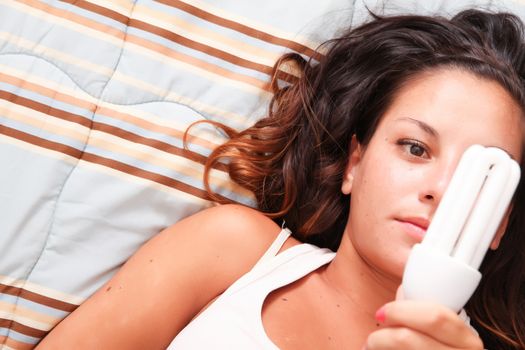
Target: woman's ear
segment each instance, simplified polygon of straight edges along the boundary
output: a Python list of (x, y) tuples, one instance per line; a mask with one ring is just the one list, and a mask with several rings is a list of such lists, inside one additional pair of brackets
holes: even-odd
[(361, 146), (357, 140), (355, 135), (353, 135), (351, 141), (350, 145), (350, 149), (348, 163), (345, 170), (343, 177), (342, 183), (341, 190), (343, 194), (348, 195), (351, 193), (355, 174), (356, 169), (361, 159), (361, 154), (362, 150)]

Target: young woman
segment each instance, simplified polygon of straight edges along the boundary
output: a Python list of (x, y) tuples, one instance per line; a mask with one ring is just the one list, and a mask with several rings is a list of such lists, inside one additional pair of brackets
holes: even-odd
[(414, 349), (525, 349), (525, 264), (524, 179), (520, 184), (511, 207), (493, 241), (490, 252), (482, 265), (483, 281), (465, 308), (471, 322), (440, 305), (395, 298), (411, 247), (422, 239), (462, 153), (472, 144), (500, 147), (524, 167), (525, 53), (523, 26), (516, 16), (468, 10), (450, 19), (415, 16), (379, 17), (330, 41), (328, 53), (318, 62), (306, 63), (297, 55), (287, 55), (282, 61), (293, 60), (302, 70), (302, 77), (294, 84), (276, 90), (269, 116), (239, 134), (226, 128), (232, 139), (214, 151), (207, 165), (207, 170), (226, 157), (231, 178), (254, 192), (261, 212), (237, 205), (217, 206), (181, 221), (152, 239), (100, 290), (61, 323), (41, 343), (39, 349), (157, 349), (169, 347), (173, 349)]

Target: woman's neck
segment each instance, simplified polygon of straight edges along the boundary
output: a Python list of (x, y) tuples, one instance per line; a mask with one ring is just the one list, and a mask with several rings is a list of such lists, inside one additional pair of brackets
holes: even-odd
[(383, 273), (361, 257), (354, 247), (348, 234), (344, 234), (342, 241), (335, 258), (323, 271), (323, 278), (330, 287), (341, 299), (346, 300), (349, 305), (354, 303), (355, 307), (349, 308), (353, 314), (351, 317), (358, 322), (355, 324), (362, 325), (362, 334), (368, 334), (373, 330), (377, 329), (377, 324), (374, 317), (377, 310), (386, 303), (395, 299), (396, 291), (400, 283), (400, 279)]

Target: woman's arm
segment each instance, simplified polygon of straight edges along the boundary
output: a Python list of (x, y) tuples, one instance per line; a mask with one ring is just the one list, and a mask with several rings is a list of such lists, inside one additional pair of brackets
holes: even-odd
[(279, 231), (279, 226), (252, 209), (234, 205), (227, 205), (209, 209), (183, 220), (152, 238), (130, 259), (115, 276), (75, 311), (53, 329), (40, 344), (37, 349), (165, 349), (177, 333), (207, 304), (252, 267), (271, 243)]

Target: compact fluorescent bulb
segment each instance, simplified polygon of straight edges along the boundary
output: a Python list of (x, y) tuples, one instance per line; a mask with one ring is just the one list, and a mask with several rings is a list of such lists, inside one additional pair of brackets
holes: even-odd
[(421, 243), (414, 245), (408, 259), (403, 276), (402, 288), (406, 299), (434, 301), (458, 311), (464, 306), (473, 293), (482, 277), (478, 270), (485, 255), (507, 209), (520, 179), (520, 167), (506, 152), (498, 148), (473, 145), (466, 150), (457, 167)]

